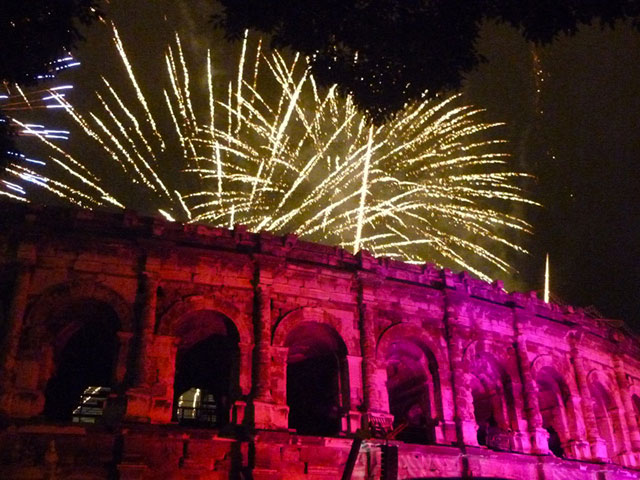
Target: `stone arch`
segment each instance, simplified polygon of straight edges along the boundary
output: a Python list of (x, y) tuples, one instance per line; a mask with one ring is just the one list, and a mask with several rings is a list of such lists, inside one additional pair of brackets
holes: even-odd
[(312, 321), (297, 322), (287, 334), (282, 345), (287, 349), (286, 395), (289, 412), (289, 427), (296, 429), (299, 433), (315, 435), (335, 435), (341, 431), (343, 417), (350, 410), (349, 373), (347, 357), (348, 351), (343, 339), (335, 328), (327, 323)]
[(613, 387), (615, 387), (610, 377), (602, 372), (594, 369), (587, 376), (587, 383), (591, 397), (593, 410), (599, 435), (605, 442), (609, 459), (615, 460), (618, 455), (624, 448), (624, 443), (622, 423), (620, 415), (621, 411), (615, 399)]
[(238, 331), (240, 343), (247, 344), (253, 344), (253, 327), (250, 314), (242, 312), (234, 305), (224, 300), (208, 296), (194, 295), (185, 298), (173, 304), (169, 309), (160, 319), (156, 326), (156, 333), (162, 335), (175, 336), (177, 327), (180, 321), (188, 314), (199, 311), (213, 311), (221, 313), (230, 320)]
[(534, 378), (541, 369), (546, 368), (551, 368), (554, 370), (563, 378), (570, 376), (572, 373), (570, 366), (566, 361), (551, 354), (540, 354), (531, 363), (531, 370)]
[(549, 447), (552, 453), (560, 458), (571, 452), (572, 441), (577, 437), (578, 428), (576, 414), (572, 398), (572, 394), (564, 376), (557, 369), (558, 362), (550, 355), (536, 358), (532, 371), (537, 387), (538, 402), (544, 428), (549, 432)]
[(518, 431), (518, 423), (512, 379), (504, 365), (488, 350), (486, 345), (480, 341), (474, 341), (467, 348), (465, 352), (465, 365), (471, 376), (471, 389), (473, 401), (474, 415), (478, 428), (478, 444), (503, 450), (511, 450), (513, 446), (513, 433)]
[(445, 365), (437, 360), (441, 353), (436, 348), (432, 339), (424, 330), (415, 325), (399, 323), (386, 329), (381, 335), (377, 343), (376, 357), (378, 365), (385, 366), (387, 373), (386, 387), (389, 399), (390, 412), (394, 417), (394, 426), (397, 428), (403, 425), (404, 429), (397, 438), (404, 441), (421, 443), (436, 443), (436, 427), (444, 418), (443, 410), (440, 365)]
[(92, 414), (85, 415), (84, 398), (89, 394), (93, 399), (89, 403), (99, 402), (94, 397), (99, 396), (101, 405), (116, 382), (115, 374), (119, 348), (118, 331), (132, 330), (132, 308), (117, 292), (97, 282), (70, 282), (53, 286), (42, 293), (31, 305), (26, 315), (23, 348), (38, 350), (44, 366), (41, 372), (41, 383), (44, 387), (44, 416), (54, 420), (95, 421), (102, 414), (94, 409)]
[(208, 302), (196, 302), (189, 304), (189, 308), (177, 310), (182, 314), (171, 320), (169, 333), (175, 338), (175, 366), (173, 378), (173, 418), (181, 423), (208, 426), (225, 426), (230, 420), (231, 405), (241, 396), (241, 369), (240, 334), (231, 318), (217, 310), (202, 307), (213, 306)]
[(409, 337), (414, 339), (419, 342), (422, 346), (428, 350), (439, 367), (447, 366), (447, 359), (435, 338), (422, 328), (414, 324), (396, 323), (386, 328), (379, 336), (376, 343), (376, 359), (382, 359), (387, 351), (391, 343), (397, 338), (405, 338)]
[(360, 356), (360, 352), (359, 347), (356, 342), (345, 339), (343, 325), (339, 319), (329, 314), (320, 308), (308, 307), (301, 307), (293, 310), (282, 316), (276, 323), (272, 330), (272, 346), (279, 347), (285, 346), (285, 341), (293, 329), (299, 324), (305, 322), (312, 322), (326, 325), (332, 328), (338, 335), (347, 348), (347, 354), (353, 356)]
[(123, 299), (121, 295), (107, 286), (95, 281), (74, 281), (66, 283), (55, 285), (42, 292), (28, 308), (25, 318), (25, 325), (28, 329), (37, 330), (44, 328), (47, 334), (59, 334), (54, 325), (47, 325), (52, 313), (75, 301), (88, 299), (109, 305), (114, 311), (119, 321), (119, 330), (130, 332), (134, 332), (133, 319), (133, 309), (131, 304)]

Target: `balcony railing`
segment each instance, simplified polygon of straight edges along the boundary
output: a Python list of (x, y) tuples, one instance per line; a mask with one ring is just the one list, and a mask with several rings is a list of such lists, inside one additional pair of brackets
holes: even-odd
[(99, 386), (89, 386), (84, 391), (80, 397), (80, 400), (78, 404), (74, 409), (72, 415), (72, 423), (97, 423), (103, 415), (105, 406), (111, 390), (109, 387)]
[(193, 424), (209, 426), (216, 426), (219, 422), (216, 405), (212, 404), (213, 405), (202, 405), (194, 407), (186, 406), (181, 406), (177, 408), (176, 416), (179, 423), (186, 424)]

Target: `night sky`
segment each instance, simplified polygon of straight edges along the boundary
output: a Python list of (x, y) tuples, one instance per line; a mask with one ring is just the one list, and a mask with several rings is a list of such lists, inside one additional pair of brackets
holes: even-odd
[(531, 255), (520, 264), (520, 278), (534, 290), (542, 285), (545, 252), (549, 252), (551, 260), (551, 291), (562, 301), (580, 306), (593, 305), (607, 317), (625, 319), (628, 323), (640, 326), (640, 181), (640, 81), (640, 34), (620, 23), (615, 30), (586, 27), (575, 37), (562, 39), (551, 46), (538, 51), (543, 78), (540, 96), (536, 97), (532, 49), (513, 30), (495, 25), (487, 26), (480, 46), (489, 62), (469, 78), (466, 91), (469, 100), (488, 109), (491, 115), (506, 122), (516, 159), (523, 168), (538, 177), (532, 194), (545, 206), (529, 217), (536, 231), (528, 244)]
[[(502, 132), (509, 139), (516, 167), (535, 175), (538, 179), (531, 184), (531, 197), (545, 206), (527, 211), (527, 219), (534, 225), (535, 235), (519, 240), (530, 251), (530, 255), (516, 257), (514, 264), (520, 272), (511, 278), (503, 278), (508, 288), (541, 290), (543, 284), (544, 256), (548, 251), (551, 259), (551, 290), (561, 301), (580, 306), (593, 305), (608, 318), (621, 318), (640, 330), (640, 165), (640, 34), (620, 23), (615, 30), (588, 27), (572, 38), (563, 38), (551, 46), (537, 50), (542, 81), (540, 94), (536, 93), (535, 73), (531, 47), (514, 31), (504, 26), (486, 25), (479, 46), (487, 62), (468, 78), (463, 92), (467, 101), (487, 110), (485, 120), (506, 122)], [(207, 20), (212, 11), (211, 1), (169, 1), (117, 0), (106, 9), (107, 17), (117, 23), (125, 44), (132, 45), (127, 51), (140, 74), (154, 76), (165, 45), (174, 28), (182, 33), (188, 54), (199, 55), (207, 46), (222, 42), (222, 34), (213, 32)], [(108, 73), (117, 61), (111, 51), (106, 28), (97, 24), (86, 32), (87, 41), (76, 54), (82, 63), (81, 69), (67, 73), (63, 79), (75, 83), (72, 104), (92, 106), (91, 93), (100, 84), (99, 73)], [(227, 61), (221, 52), (213, 63), (235, 65), (236, 55), (230, 55)]]

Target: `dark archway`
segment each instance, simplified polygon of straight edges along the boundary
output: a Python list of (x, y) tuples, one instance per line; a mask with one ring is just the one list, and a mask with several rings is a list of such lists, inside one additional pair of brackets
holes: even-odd
[(391, 343), (386, 356), (387, 378), (387, 388), (389, 399), (390, 413), (394, 415), (394, 428), (402, 429), (396, 438), (411, 443), (436, 443), (435, 427), (440, 415), (437, 407), (440, 397), (440, 384), (437, 364), (431, 351), (410, 339), (402, 339)]
[(575, 419), (569, 388), (560, 374), (550, 367), (542, 367), (537, 376), (538, 400), (543, 426), (549, 432), (549, 439), (548, 443), (550, 451), (557, 457), (565, 457), (569, 449), (569, 442), (572, 437), (571, 431), (576, 428)]
[(513, 391), (511, 380), (507, 373), (492, 356), (485, 354), (477, 356), (472, 365), (472, 381), (471, 385), (475, 419), (478, 426), (477, 439), (479, 444), (495, 449), (508, 451), (512, 449), (512, 434), (517, 421)]
[(290, 408), (289, 417), (289, 427), (302, 434), (317, 435), (334, 435), (340, 432), (342, 415), (348, 396), (348, 376), (346, 364), (346, 346), (337, 333), (329, 326), (313, 322), (303, 322), (294, 328), (286, 338), (285, 344), (289, 349), (287, 363), (287, 402)]
[(605, 387), (598, 381), (594, 381), (589, 384), (594, 414), (599, 434), (606, 444), (609, 459), (613, 460), (618, 453), (619, 437), (622, 431), (622, 427), (619, 420), (617, 407), (612, 397)]
[(637, 394), (633, 394), (632, 397), (632, 402), (634, 409), (635, 414), (638, 419), (640, 420), (640, 398)]
[(56, 371), (47, 384), (45, 391), (45, 404), (43, 414), (47, 419), (59, 421), (89, 422), (93, 423), (101, 417), (105, 401), (112, 386), (114, 369), (118, 347), (118, 339), (116, 334), (118, 327), (118, 319), (112, 308), (107, 304), (92, 300), (82, 300), (73, 303), (55, 314), (54, 324), (67, 324), (68, 328), (63, 330), (55, 356)]
[(239, 336), (236, 328), (228, 318), (218, 312), (203, 310), (188, 314), (181, 320), (176, 330), (176, 334), (180, 339), (176, 359), (176, 367), (174, 385), (174, 419), (182, 423), (212, 426), (223, 426), (228, 424), (231, 406), (238, 396), (239, 362)]

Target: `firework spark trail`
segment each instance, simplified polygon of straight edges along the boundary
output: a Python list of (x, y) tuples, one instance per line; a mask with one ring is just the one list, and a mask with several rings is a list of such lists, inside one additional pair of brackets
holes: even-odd
[(148, 121), (152, 128), (153, 132), (160, 142), (162, 149), (165, 148), (164, 140), (158, 131), (156, 124), (147, 104), (146, 99), (139, 86), (128, 58), (124, 49), (124, 46), (120, 38), (118, 31), (112, 22), (112, 27), (114, 35), (114, 43), (123, 62), (127, 71), (131, 85), (135, 88), (136, 94), (138, 100), (144, 109), (147, 121)]
[[(305, 61), (296, 55), (290, 62), (277, 52), (265, 53), (258, 41), (254, 55), (250, 52), (251, 38), (245, 34), (235, 78), (217, 98), (210, 51), (203, 62), (204, 92), (193, 88), (191, 73), (178, 36), (165, 55), (166, 87), (161, 90), (165, 108), (148, 101), (124, 50), (124, 45), (114, 25), (114, 43), (128, 79), (130, 93), (116, 90), (114, 81), (104, 80), (108, 92), (99, 96), (103, 112), (81, 115), (63, 98), (58, 99), (81, 130), (105, 152), (103, 161), (120, 165), (131, 190), (141, 189), (154, 198), (154, 210), (167, 219), (209, 223), (227, 227), (239, 222), (256, 231), (263, 228), (278, 233), (294, 232), (306, 239), (418, 263), (428, 260), (469, 270), (486, 280), (485, 268), (511, 269), (495, 248), (524, 251), (508, 234), (531, 231), (528, 223), (508, 212), (514, 204), (536, 204), (525, 196), (519, 181), (527, 175), (509, 170), (509, 157), (492, 133), (501, 124), (480, 122), (482, 110), (460, 105), (458, 96), (414, 104), (384, 126), (371, 127), (349, 98), (338, 97), (335, 87), (319, 91)], [(15, 171), (15, 176), (32, 182), (71, 202), (86, 206), (111, 204), (137, 206), (124, 192), (114, 193), (116, 180), (104, 181), (81, 164), (80, 158), (67, 153), (42, 136), (36, 136), (56, 152), (55, 161), (44, 173)], [(182, 171), (177, 175), (165, 172), (176, 151), (182, 152)], [(54, 166), (82, 185), (76, 188), (48, 170)], [(153, 119), (167, 118), (173, 130), (165, 131)], [(125, 103), (126, 96), (136, 98), (138, 107)], [(161, 147), (156, 150), (150, 138), (158, 138)]]
[[(19, 84), (3, 83), (2, 88), (5, 92), (0, 94), (0, 108), (2, 112), (0, 122), (6, 122), (11, 125), (17, 135), (21, 137), (27, 137), (31, 136), (40, 138), (44, 141), (53, 140), (68, 140), (70, 132), (65, 129), (49, 128), (44, 125), (25, 121), (20, 123), (13, 115), (25, 116), (37, 111), (61, 108), (60, 102), (73, 87), (72, 85), (61, 85), (50, 87), (38, 87), (24, 90)], [(47, 67), (48, 72), (37, 76), (34, 79), (43, 80), (55, 79), (58, 72), (80, 65), (71, 55), (51, 62)], [(1, 178), (0, 183), (0, 196), (23, 202), (28, 202), (27, 193), (24, 186)], [(28, 157), (16, 151), (6, 151), (0, 153), (7, 158), (15, 158), (14, 162), (10, 163), (9, 167), (26, 163), (35, 166), (46, 165), (46, 162)], [(10, 173), (5, 169), (0, 172), (0, 176), (15, 175)], [(20, 179), (25, 180), (24, 175)]]
[(368, 176), (370, 167), (372, 152), (372, 148), (373, 126), (370, 126), (365, 159), (365, 164), (362, 179), (362, 183), (360, 195), (360, 203), (358, 211), (358, 215), (354, 245), (354, 250), (359, 252), (363, 225), (365, 217), (366, 198), (368, 191)]
[[(422, 244), (435, 245), (436, 253), (485, 278), (483, 274), (468, 263), (458, 251), (472, 252), (502, 270), (509, 266), (489, 249), (468, 240), (466, 236), (482, 237), (515, 250), (523, 250), (494, 231), (496, 226), (526, 232), (531, 227), (525, 222), (486, 205), (494, 201), (530, 203), (514, 181), (525, 175), (506, 171), (478, 172), (474, 170), (505, 168), (508, 161), (506, 153), (490, 151), (501, 140), (478, 140), (478, 136), (500, 125), (476, 122), (476, 117), (482, 112), (468, 107), (449, 108), (456, 96), (437, 103), (427, 102), (414, 107), (381, 129), (376, 130), (371, 148), (367, 148), (368, 130), (358, 116), (351, 113), (350, 103), (328, 94), (324, 99), (317, 94), (311, 76), (305, 84), (304, 71), (294, 80), (294, 68), (282, 68), (278, 56), (264, 59), (283, 90), (275, 108), (265, 107), (266, 102), (257, 93), (253, 102), (242, 102), (254, 106), (252, 116), (233, 114), (233, 103), (219, 105), (227, 110), (230, 121), (243, 122), (243, 128), (236, 127), (234, 150), (244, 146), (236, 144), (238, 138), (252, 138), (251, 150), (256, 151), (255, 137), (262, 137), (262, 150), (279, 153), (253, 158), (248, 146), (236, 158), (253, 159), (255, 175), (252, 187), (251, 208), (242, 210), (248, 214), (241, 221), (250, 225), (280, 231), (294, 230), (315, 240), (365, 247), (380, 254), (418, 261), (425, 259), (424, 250), (418, 253), (412, 248)], [(220, 210), (210, 211), (208, 202), (194, 206), (194, 211), (204, 210), (194, 219), (220, 218)], [(302, 106), (298, 99), (301, 94), (301, 85), (312, 88), (312, 106)], [(328, 161), (315, 163), (313, 154), (301, 155), (306, 142), (312, 143), (314, 152), (321, 152)], [(363, 184), (369, 184), (371, 203), (362, 204)], [(336, 169), (330, 167), (319, 175), (315, 172), (320, 164), (331, 166), (330, 157), (334, 158)], [(231, 144), (229, 135), (222, 135), (219, 128), (216, 143)], [(292, 154), (288, 162), (281, 162), (279, 154)], [(343, 147), (337, 156), (332, 154), (337, 143)], [(303, 184), (306, 195), (293, 194)], [(269, 192), (281, 192), (275, 203)], [(370, 150), (376, 153), (368, 164)], [(291, 109), (291, 99), (295, 99), (295, 108)], [(384, 194), (383, 189), (398, 189)], [(338, 121), (344, 113), (344, 124)], [(362, 235), (362, 229), (372, 231)], [(375, 233), (386, 229), (387, 234)], [(367, 179), (370, 170), (373, 178)]]

